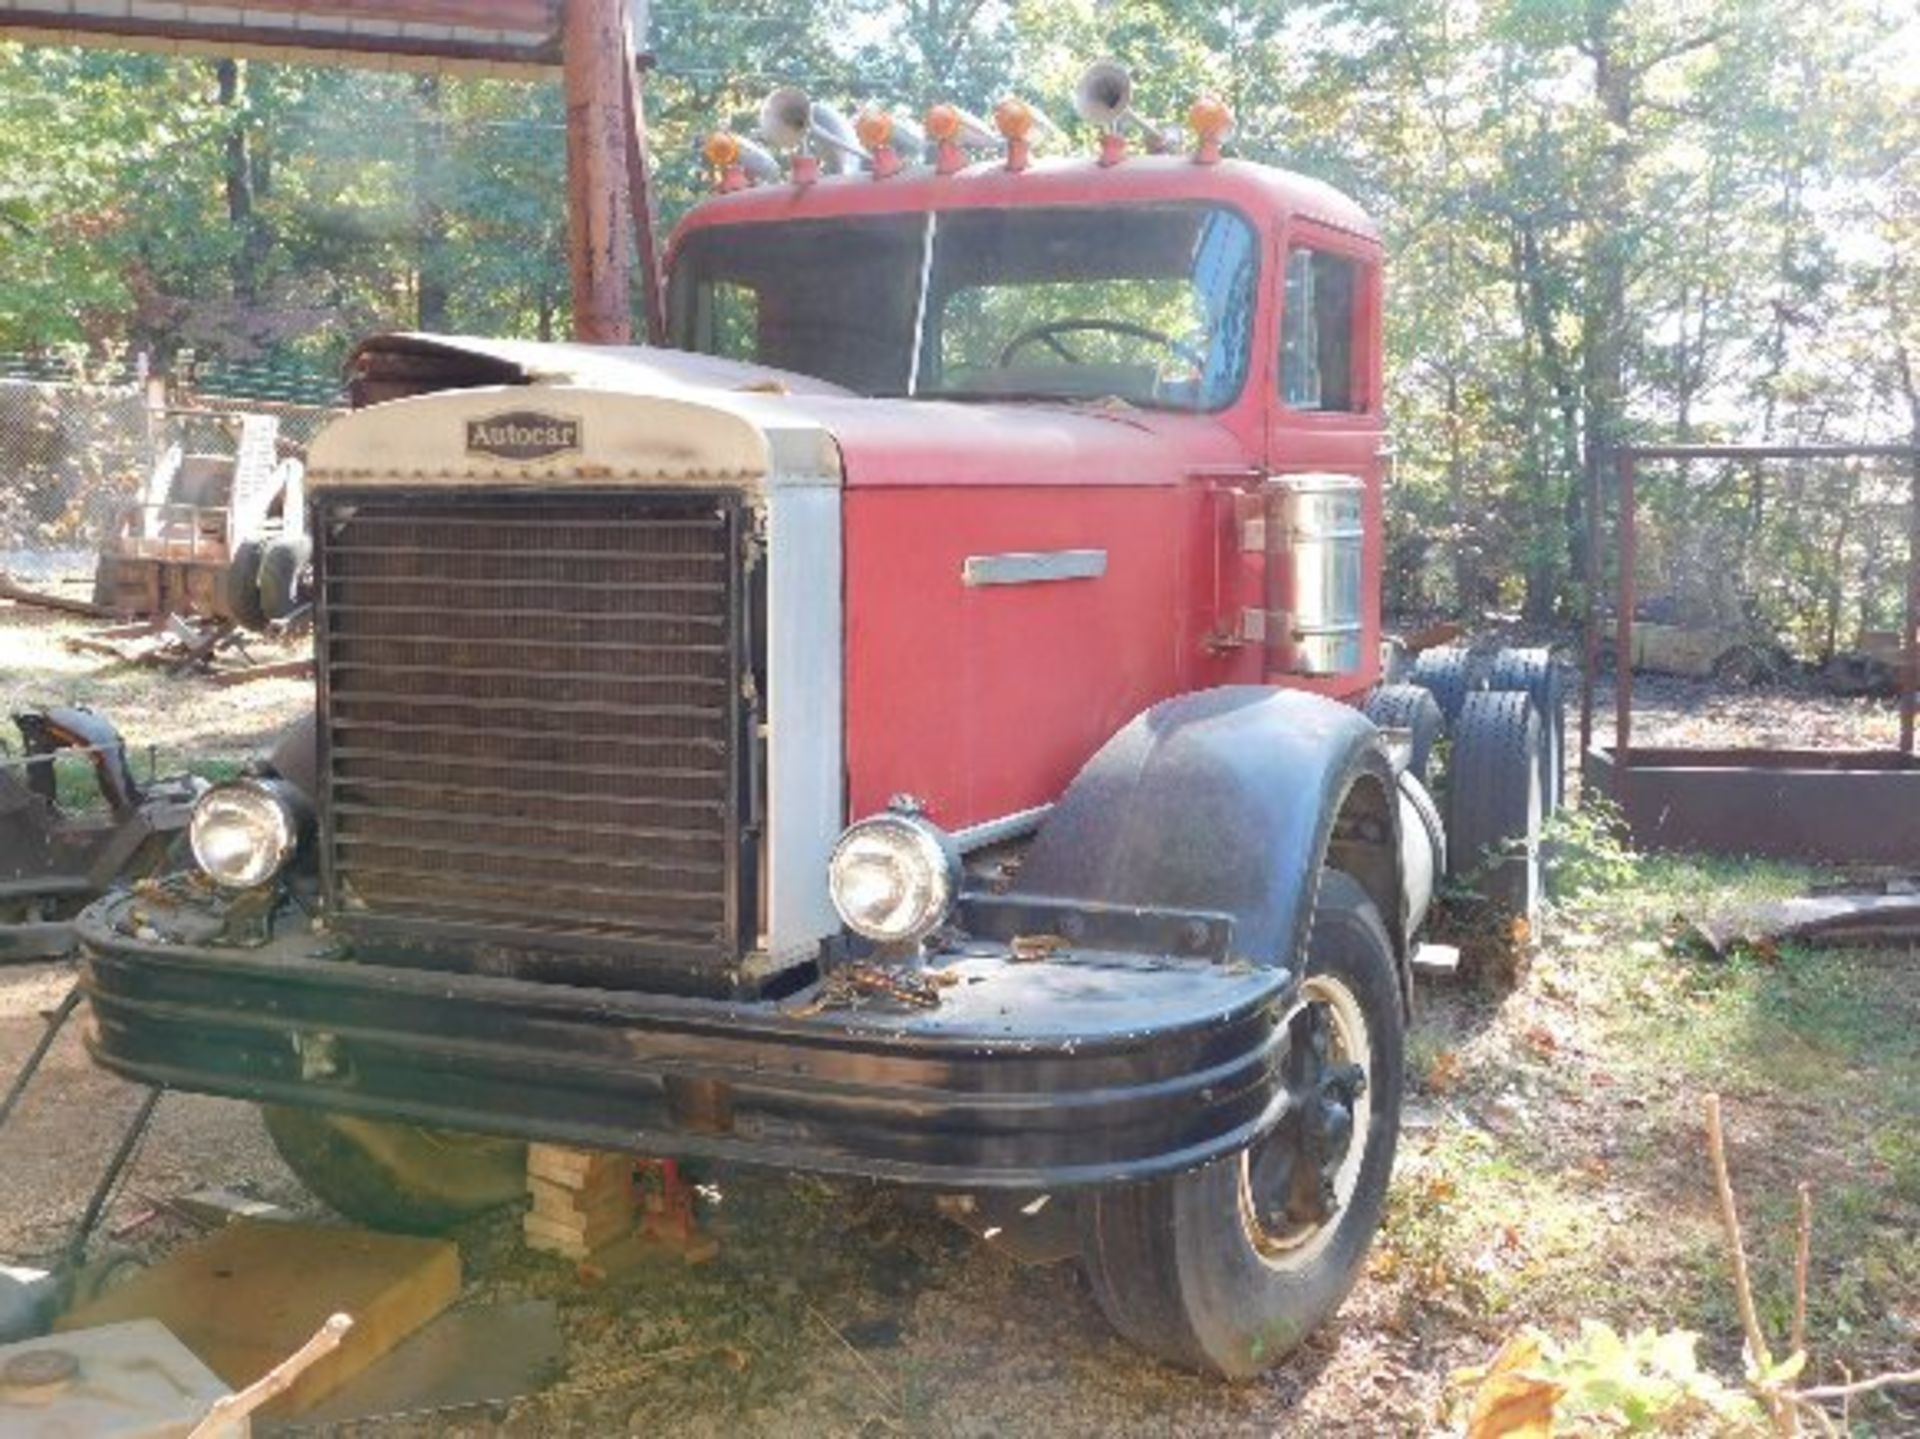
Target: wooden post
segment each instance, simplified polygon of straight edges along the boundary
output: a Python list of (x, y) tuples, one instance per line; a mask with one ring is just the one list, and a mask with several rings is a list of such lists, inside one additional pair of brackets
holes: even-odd
[(630, 213), (629, 172), (627, 166), (628, 66), (624, 0), (565, 0), (562, 32), (567, 118), (569, 249), (576, 339), (591, 344), (626, 344), (632, 341), (627, 220)]

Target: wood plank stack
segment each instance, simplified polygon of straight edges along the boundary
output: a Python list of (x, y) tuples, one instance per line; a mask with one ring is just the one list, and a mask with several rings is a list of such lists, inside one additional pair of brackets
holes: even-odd
[(580, 1261), (633, 1232), (638, 1210), (633, 1180), (634, 1158), (630, 1155), (536, 1143), (528, 1148), (528, 1188), (531, 1202), (524, 1220), (524, 1238), (528, 1248)]

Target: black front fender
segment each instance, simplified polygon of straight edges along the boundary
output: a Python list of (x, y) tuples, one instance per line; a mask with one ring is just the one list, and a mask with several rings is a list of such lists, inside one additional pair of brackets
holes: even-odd
[(1043, 823), (1017, 875), (1014, 895), (1036, 901), (1225, 914), (1233, 920), (1232, 957), (1265, 966), (1292, 967), (1307, 944), (1321, 867), (1330, 862), (1358, 870), (1402, 956), (1405, 940), (1398, 867), (1398, 809), (1391, 765), (1376, 728), (1355, 709), (1313, 694), (1244, 685), (1190, 693), (1154, 705), (1116, 734), (1084, 767)]

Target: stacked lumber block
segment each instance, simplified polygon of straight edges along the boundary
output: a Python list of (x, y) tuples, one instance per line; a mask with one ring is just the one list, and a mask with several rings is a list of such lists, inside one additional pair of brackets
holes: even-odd
[(536, 1143), (529, 1147), (528, 1166), (529, 1207), (524, 1220), (524, 1239), (529, 1248), (580, 1261), (632, 1232), (638, 1211), (633, 1179), (635, 1159), (630, 1155)]

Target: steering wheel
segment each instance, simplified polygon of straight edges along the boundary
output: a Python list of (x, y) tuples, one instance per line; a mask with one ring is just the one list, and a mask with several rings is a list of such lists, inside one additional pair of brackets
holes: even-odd
[(1158, 344), (1202, 372), (1206, 369), (1206, 358), (1192, 346), (1142, 324), (1124, 320), (1095, 317), (1071, 317), (1031, 325), (1014, 335), (1001, 350), (997, 362), (1002, 368), (1010, 365), (1016, 353), (1030, 344), (1043, 343), (1069, 365), (1084, 363), (1060, 341), (1060, 336), (1073, 333), (1102, 332), (1124, 335)]

